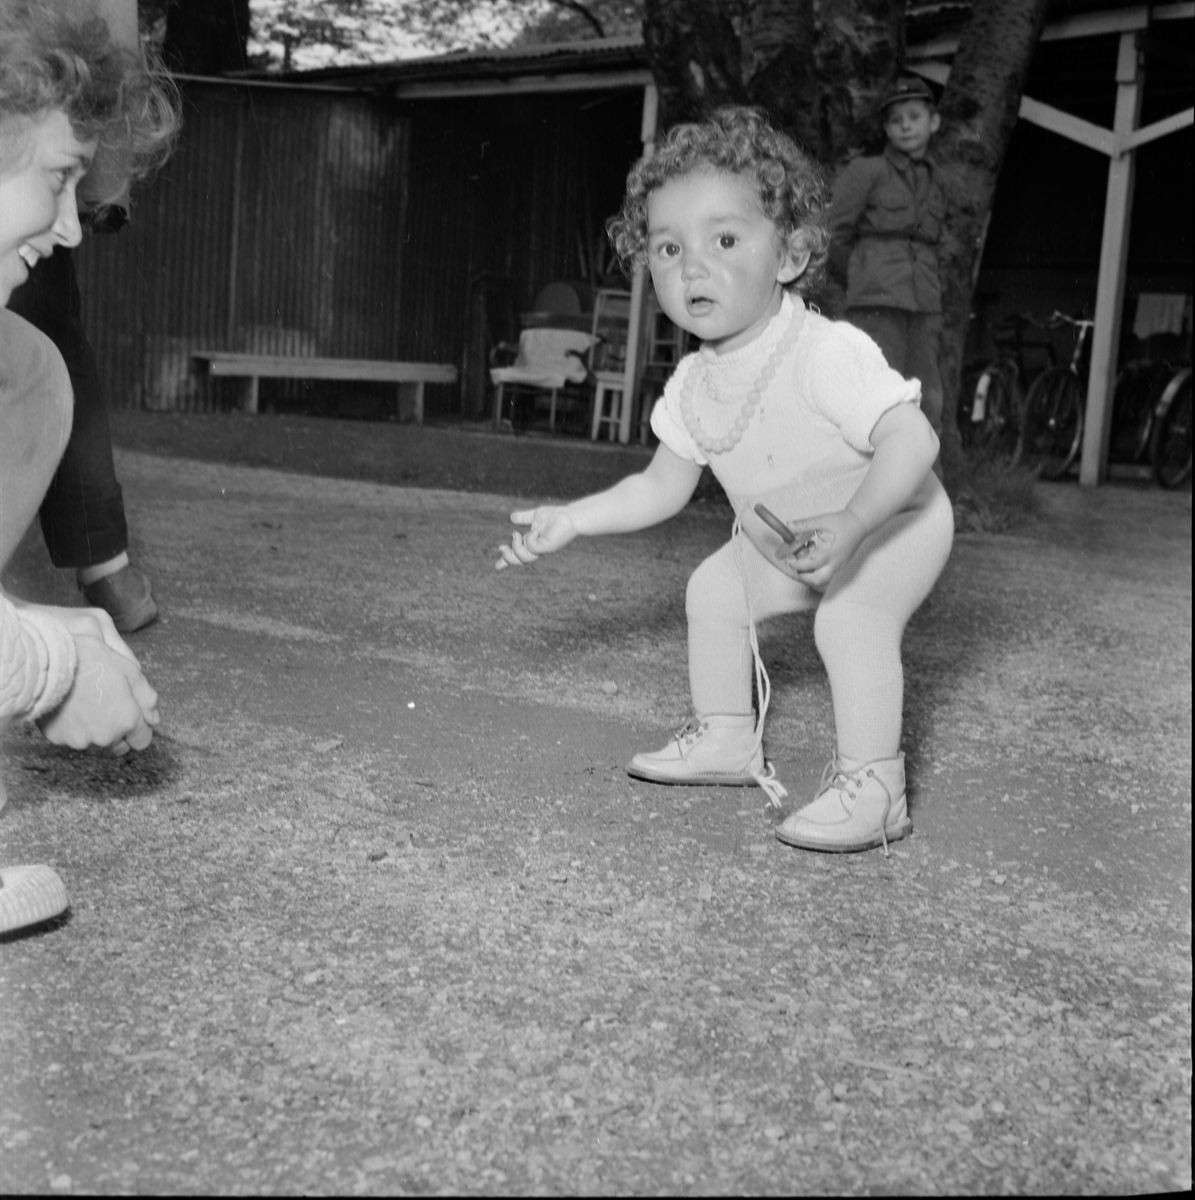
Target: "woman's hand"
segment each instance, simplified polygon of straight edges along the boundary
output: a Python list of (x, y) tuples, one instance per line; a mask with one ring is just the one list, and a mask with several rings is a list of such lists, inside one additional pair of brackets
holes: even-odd
[(77, 670), (71, 690), (60, 706), (37, 722), (48, 741), (78, 750), (99, 746), (121, 756), (131, 749), (144, 750), (152, 740), (152, 727), (159, 723), (158, 696), (146, 680), (133, 656), (125, 649), (124, 653), (112, 648), (102, 637), (72, 632), (77, 652)]
[[(801, 582), (819, 591), (824, 591), (833, 577), (851, 558), (867, 535), (867, 531), (859, 517), (849, 510), (842, 510), (788, 523), (796, 538), (793, 548), (782, 551), (778, 557), (795, 570)], [(810, 548), (803, 548), (816, 533), (816, 541)]]
[(578, 535), (577, 527), (567, 508), (560, 506), (542, 506), (533, 510), (522, 510), (511, 513), (511, 521), (517, 525), (529, 525), (531, 529), (525, 534), (517, 531), (513, 534), (511, 544), (499, 546), (500, 558), (495, 567), (500, 571), (508, 566), (528, 565), (543, 555), (561, 550)]

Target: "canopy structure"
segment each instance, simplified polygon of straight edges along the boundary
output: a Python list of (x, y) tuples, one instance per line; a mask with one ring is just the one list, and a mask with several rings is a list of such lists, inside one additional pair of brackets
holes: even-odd
[[(1135, 172), (1135, 150), (1146, 143), (1194, 124), (1195, 109), (1189, 108), (1139, 128), (1144, 78), (1141, 38), (1154, 23), (1195, 19), (1195, 2), (1136, 6), (1082, 14), (1046, 26), (1042, 41), (1113, 35), (1120, 36), (1115, 75), (1116, 103), (1112, 129), (1106, 129), (1025, 95), (1021, 101), (1019, 117), (1106, 155), (1110, 160), (1098, 274), (1090, 370), (1079, 483), (1092, 487), (1106, 481), (1114, 389), (1124, 301)], [(949, 61), (957, 48), (958, 38), (945, 38), (908, 48), (911, 68), (942, 85), (949, 77)]]

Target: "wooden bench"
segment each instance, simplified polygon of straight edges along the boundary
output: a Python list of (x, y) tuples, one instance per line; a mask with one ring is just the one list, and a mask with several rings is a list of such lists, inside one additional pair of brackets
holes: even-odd
[(243, 378), (246, 382), (240, 406), (245, 413), (256, 413), (258, 409), (258, 383), (261, 378), (278, 378), (381, 382), (398, 384), (400, 415), (404, 409), (403, 398), (413, 395), (413, 412), (416, 423), (422, 423), (424, 414), (424, 388), (427, 383), (452, 384), (458, 379), (455, 366), (431, 363), (397, 362), (378, 360), (339, 359), (230, 352), (221, 350), (199, 350), (192, 352), (191, 358), (206, 363), (210, 375)]

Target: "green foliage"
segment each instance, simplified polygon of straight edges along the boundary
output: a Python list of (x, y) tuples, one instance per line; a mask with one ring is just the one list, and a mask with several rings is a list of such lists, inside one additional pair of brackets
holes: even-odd
[(1031, 522), (1040, 513), (1040, 500), (1035, 472), (1024, 467), (1011, 465), (1005, 460), (995, 460), (964, 450), (961, 460), (959, 478), (952, 491), (956, 528), (961, 532), (979, 532), (990, 533), (1013, 532)]
[(255, 66), (284, 70), (391, 61), (400, 58), (461, 50), (545, 44), (638, 32), (642, 21), (642, 0), (405, 0), (400, 5), (391, 0), (251, 0), (254, 27), (249, 52)]

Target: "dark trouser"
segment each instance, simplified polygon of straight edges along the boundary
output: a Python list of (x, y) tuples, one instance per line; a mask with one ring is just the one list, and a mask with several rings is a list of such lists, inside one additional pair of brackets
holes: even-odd
[(74, 394), (74, 420), (66, 450), (41, 507), (40, 522), (50, 557), (56, 567), (78, 569), (110, 560), (127, 549), (127, 529), (120, 485), (115, 474), (106, 398), (94, 354), (81, 325), (81, 299), (70, 251), (62, 247), (35, 267), (26, 283), (11, 294), (9, 307), (51, 338), (66, 362)]
[(875, 306), (846, 309), (845, 319), (870, 336), (879, 346), (890, 366), (907, 378), (917, 378), (922, 385), (921, 409), (936, 433), (941, 434), (943, 393), (938, 363), (941, 314), (910, 311), (896, 308)]

